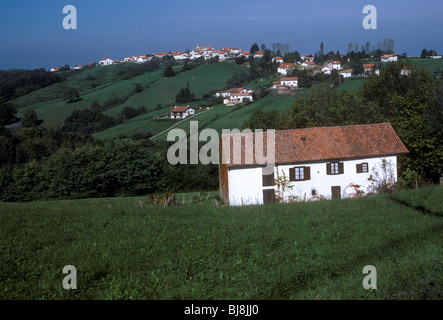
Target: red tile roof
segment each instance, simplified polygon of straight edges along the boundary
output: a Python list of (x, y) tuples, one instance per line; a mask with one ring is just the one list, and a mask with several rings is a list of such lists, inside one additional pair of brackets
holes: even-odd
[(189, 106), (176, 106), (175, 108), (170, 111), (171, 112), (183, 112), (190, 108)]
[(242, 87), (238, 87), (240, 88), (232, 88), (227, 91), (227, 92), (232, 93), (240, 93), (244, 88)]
[[(381, 124), (358, 125), (327, 127), (320, 127), (301, 129), (279, 130), (275, 130), (275, 144), (273, 148), (271, 145), (271, 152), (275, 149), (275, 164), (286, 164), (350, 159), (394, 155), (408, 153), (408, 151), (392, 127), (389, 123), (379, 123)], [(241, 150), (233, 150), (233, 138), (236, 134), (225, 135), (222, 135), (221, 142), (224, 137), (228, 137), (231, 143), (230, 154), (231, 163), (226, 166), (240, 166), (257, 165), (256, 160), (253, 164), (245, 163), (245, 139), (242, 139)], [(233, 164), (234, 153), (238, 156), (240, 151), (241, 159), (241, 164)], [(263, 149), (265, 153), (267, 148), (266, 137), (267, 133), (263, 132)], [(252, 133), (248, 135), (256, 135)]]
[(365, 64), (363, 65), (364, 69), (366, 69), (373, 68), (375, 65), (376, 64)]
[(293, 63), (285, 63), (283, 64), (278, 67), (279, 69), (282, 68), (289, 68), (295, 66), (295, 64)]
[(288, 77), (284, 78), (281, 78), (280, 81), (293, 81), (298, 80), (298, 77)]

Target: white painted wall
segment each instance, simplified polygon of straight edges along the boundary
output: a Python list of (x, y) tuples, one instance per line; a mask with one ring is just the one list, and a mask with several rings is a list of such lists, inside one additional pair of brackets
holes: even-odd
[[(345, 160), (341, 161), (344, 165), (344, 173), (337, 175), (326, 175), (326, 162), (312, 163), (300, 163), (275, 167), (275, 178), (277, 178), (277, 169), (280, 176), (282, 174), (282, 169), (289, 179), (289, 169), (298, 166), (310, 166), (311, 179), (304, 181), (292, 181), (292, 194), (299, 197), (302, 201), (306, 196), (306, 200), (313, 199), (312, 195), (312, 189), (316, 189), (316, 194), (324, 197), (328, 199), (332, 197), (331, 186), (341, 186), (341, 196), (343, 199), (356, 191), (349, 187), (350, 183), (360, 185), (360, 190), (367, 192), (370, 185), (368, 179), (371, 175), (375, 178), (377, 171), (381, 180), (384, 177), (381, 168), (382, 159), (384, 159), (391, 164), (393, 181), (397, 181), (397, 156), (391, 156), (382, 158), (369, 158), (354, 160)], [(274, 187), (262, 187), (262, 168), (258, 167), (252, 168), (232, 168), (228, 169), (229, 200), (231, 205), (263, 204), (263, 189), (276, 188)], [(369, 173), (356, 173), (356, 164), (368, 162)]]
[(228, 169), (228, 176), (229, 198), (230, 205), (239, 205), (262, 204), (263, 202), (262, 171), (262, 167), (253, 167), (255, 168), (250, 168)]

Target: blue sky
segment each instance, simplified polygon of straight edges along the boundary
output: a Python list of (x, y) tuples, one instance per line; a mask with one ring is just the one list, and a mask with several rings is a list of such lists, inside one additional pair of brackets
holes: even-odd
[[(78, 0), (10, 0), (2, 3), (0, 14), (0, 69), (27, 68), (48, 68), (56, 66), (83, 64), (97, 61), (104, 57), (114, 58), (159, 52), (180, 51), (194, 48), (196, 44), (210, 45), (216, 48), (233, 47), (249, 50), (254, 42), (272, 48), (273, 43), (288, 43), (291, 51), (298, 50), (301, 54), (318, 52), (320, 43), (324, 42), (325, 51), (336, 50), (346, 54), (348, 42), (363, 44), (368, 40), (373, 44), (386, 38), (395, 40), (395, 51), (400, 54), (406, 52), (410, 55), (419, 55), (423, 48), (438, 50), (439, 54), (443, 53), (443, 0), (435, 0), (278, 0), (272, 1), (250, 0)], [(62, 23), (65, 16), (62, 11), (65, 5), (73, 5), (77, 8), (78, 30), (64, 30)], [(361, 23), (365, 16), (362, 12), (364, 5), (374, 5), (377, 9), (377, 30), (365, 30)]]

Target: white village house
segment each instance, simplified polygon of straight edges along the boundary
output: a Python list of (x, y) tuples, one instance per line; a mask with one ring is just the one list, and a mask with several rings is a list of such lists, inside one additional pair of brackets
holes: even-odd
[[(335, 127), (323, 127), (275, 131), (275, 144), (268, 145), (266, 139), (268, 132), (263, 133), (263, 151), (258, 151), (259, 156), (266, 154), (269, 160), (269, 154), (275, 154), (274, 163), (270, 171), (265, 171), (265, 162), (257, 161), (257, 155), (250, 161), (249, 156), (257, 154), (257, 135), (253, 133), (226, 134), (221, 136), (219, 160), (220, 193), (224, 201), (230, 205), (264, 204), (273, 202), (276, 190), (275, 179), (284, 175), (292, 188), (283, 198), (295, 197), (299, 200), (315, 200), (320, 198), (335, 199), (355, 196), (358, 190), (365, 193), (371, 191), (371, 187), (383, 180), (394, 183), (397, 179), (397, 155), (408, 153), (408, 151), (389, 123), (358, 125)], [(237, 146), (234, 137), (245, 136)], [(225, 150), (228, 145), (229, 151)]]
[(171, 119), (183, 119), (195, 113), (195, 110), (188, 105), (189, 106), (177, 106), (171, 110), (170, 109), (170, 113)]
[(339, 61), (330, 61), (326, 66), (330, 68), (332, 70), (340, 70), (341, 68), (341, 62)]
[(298, 88), (298, 77), (284, 77), (279, 79), (281, 80), (273, 82), (273, 86), (272, 87), (273, 89), (277, 89), (278, 87), (285, 86), (289, 88)]
[(339, 74), (345, 78), (351, 77), (352, 75), (352, 69), (342, 69), (344, 70), (339, 70)]
[(291, 72), (295, 65), (294, 63), (284, 63), (279, 66), (278, 65), (277, 71), (279, 74), (286, 75)]
[(381, 62), (394, 62), (398, 60), (398, 56), (394, 54), (384, 54), (386, 55), (381, 56)]
[(114, 60), (109, 58), (104, 58), (100, 60), (98, 64), (102, 66), (108, 65), (112, 65), (114, 62)]
[(246, 92), (241, 92), (239, 93), (231, 93), (229, 97), (225, 99), (224, 99), (223, 103), (226, 105), (231, 105), (238, 104), (244, 102), (246, 102), (246, 100), (250, 100), (248, 101), (252, 103), (253, 99), (252, 93)]

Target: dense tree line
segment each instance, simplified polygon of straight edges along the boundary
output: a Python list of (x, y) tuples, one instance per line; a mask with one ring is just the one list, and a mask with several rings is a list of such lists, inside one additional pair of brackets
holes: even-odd
[(38, 69), (34, 70), (0, 70), (0, 103), (17, 98), (17, 97), (28, 94), (30, 92), (62, 81), (63, 77), (57, 74), (43, 70), (45, 69)]
[[(403, 179), (407, 179), (403, 173), (407, 172), (409, 176), (420, 177), (421, 181), (428, 182), (438, 182), (443, 172), (443, 85), (426, 71), (401, 62), (391, 63), (381, 70), (380, 75), (373, 77), (364, 84), (363, 88), (360, 92), (354, 91), (349, 92), (333, 90), (328, 84), (319, 84), (306, 95), (297, 98), (291, 108), (279, 114), (274, 111), (269, 112), (257, 111), (244, 123), (243, 127), (253, 129), (285, 129), (327, 126), (333, 126), (390, 122), (403, 142), (410, 152), (408, 155), (400, 157), (400, 175)], [(401, 75), (400, 70), (405, 67), (410, 68), (411, 72), (408, 76)]]
[(5, 151), (0, 154), (0, 201), (29, 201), (43, 199), (66, 199), (96, 197), (145, 195), (148, 193), (168, 191), (172, 192), (185, 191), (211, 190), (216, 189), (218, 182), (216, 165), (170, 165), (166, 158), (170, 143), (164, 142), (155, 143), (148, 139), (132, 140), (132, 139), (109, 141), (94, 140), (88, 135), (67, 134), (60, 131), (50, 131), (37, 128), (21, 129), (15, 133), (2, 129), (0, 133), (0, 148)]

